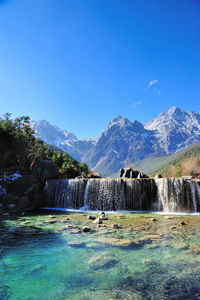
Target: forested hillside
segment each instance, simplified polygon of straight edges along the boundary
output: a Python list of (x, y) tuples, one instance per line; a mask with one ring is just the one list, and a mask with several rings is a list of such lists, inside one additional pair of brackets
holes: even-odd
[(22, 171), (30, 168), (32, 162), (36, 159), (41, 159), (50, 160), (54, 161), (59, 169), (60, 173), (64, 174), (67, 177), (73, 178), (77, 176), (82, 175), (86, 176), (88, 174), (89, 170), (86, 164), (82, 162), (80, 163), (71, 157), (68, 153), (64, 152), (59, 149), (52, 146), (46, 145), (40, 138), (35, 138), (34, 133), (30, 126), (30, 118), (26, 116), (19, 117), (13, 120), (11, 118), (11, 114), (7, 113), (0, 120), (0, 169), (7, 169), (12, 168), (17, 169)]
[[(170, 156), (168, 156), (157, 158), (153, 158), (152, 162), (151, 162), (154, 167), (154, 171), (152, 171), (152, 176), (158, 173), (162, 174), (163, 176), (176, 177), (186, 175), (199, 176), (200, 174), (200, 143), (196, 143)], [(148, 163), (150, 164), (150, 159)]]

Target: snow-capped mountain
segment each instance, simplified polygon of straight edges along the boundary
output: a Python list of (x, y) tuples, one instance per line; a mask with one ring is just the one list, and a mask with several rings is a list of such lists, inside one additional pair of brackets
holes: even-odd
[(156, 118), (151, 120), (145, 124), (145, 129), (155, 131), (155, 136), (158, 140), (159, 144), (166, 154), (171, 154), (196, 142), (200, 141), (200, 113), (196, 112), (189, 111), (185, 111), (173, 106), (168, 110), (162, 113)]
[(41, 139), (49, 144), (51, 144), (59, 147), (62, 142), (64, 142), (69, 141), (69, 142), (78, 140), (77, 139), (77, 138), (73, 133), (69, 133), (69, 132), (65, 130), (63, 131), (57, 127), (44, 120), (37, 121), (31, 120), (31, 126), (32, 128), (35, 132), (35, 136), (41, 138)]
[(62, 130), (55, 126), (50, 124), (48, 121), (44, 120), (37, 121), (31, 120), (31, 127), (35, 132), (35, 136), (38, 137), (48, 144), (56, 146), (63, 150), (67, 152), (76, 159), (80, 161), (86, 161), (87, 159), (87, 155), (89, 155), (90, 150), (93, 149), (94, 144), (96, 143), (96, 139), (92, 139), (78, 140), (74, 133), (70, 133), (66, 130)]
[(144, 125), (137, 121), (131, 121), (118, 115), (110, 121), (107, 128), (95, 139), (78, 140), (75, 135), (50, 124), (46, 121), (32, 121), (32, 127), (35, 131), (36, 135), (49, 144), (53, 144), (67, 152), (77, 160), (86, 162), (90, 168), (102, 173), (103, 176), (108, 176), (118, 171), (120, 167), (133, 164), (137, 161), (152, 156), (159, 156), (167, 154), (171, 154), (193, 143), (200, 141), (200, 113), (196, 112), (184, 111), (176, 107), (173, 107), (162, 113), (156, 118), (151, 120)]

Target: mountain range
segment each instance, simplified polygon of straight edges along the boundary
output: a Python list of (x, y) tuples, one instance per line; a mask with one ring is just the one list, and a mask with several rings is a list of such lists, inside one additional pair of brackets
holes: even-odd
[(162, 113), (156, 118), (148, 121), (145, 125), (136, 120), (131, 121), (118, 115), (110, 121), (107, 128), (95, 139), (87, 139), (79, 140), (74, 134), (56, 127), (45, 120), (37, 121), (32, 120), (31, 125), (35, 132), (36, 137), (40, 137), (45, 142), (56, 146), (67, 152), (77, 160), (86, 162), (91, 169), (102, 174), (104, 176), (110, 176), (118, 171), (122, 167), (136, 164), (141, 161), (150, 157), (160, 157), (174, 153), (190, 145), (200, 141), (200, 113), (196, 112), (182, 110), (174, 106)]

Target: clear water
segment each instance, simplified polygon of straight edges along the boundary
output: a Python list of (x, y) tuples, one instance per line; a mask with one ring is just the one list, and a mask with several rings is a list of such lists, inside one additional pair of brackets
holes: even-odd
[[(167, 219), (164, 215), (141, 214), (108, 215), (108, 220), (103, 221), (104, 227), (99, 227), (87, 218), (87, 214), (63, 212), (46, 212), (40, 211), (35, 215), (0, 217), (0, 299), (49, 299), (167, 299), (200, 299), (200, 233), (199, 228), (200, 216), (172, 216)], [(82, 233), (81, 228), (87, 225), (93, 230), (88, 233)], [(111, 228), (114, 223), (120, 225), (118, 229)], [(119, 243), (124, 240), (128, 240), (126, 246)], [(187, 225), (178, 225), (183, 221)]]

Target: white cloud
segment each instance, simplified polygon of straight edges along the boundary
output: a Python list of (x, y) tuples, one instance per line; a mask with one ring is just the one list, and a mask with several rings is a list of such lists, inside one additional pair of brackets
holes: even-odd
[(148, 89), (152, 86), (158, 83), (158, 80), (156, 79), (152, 80), (151, 80), (146, 88), (146, 91)]
[(141, 101), (137, 101), (132, 104), (132, 108), (134, 109), (138, 106), (142, 104), (142, 102)]
[(163, 95), (161, 93), (161, 92), (158, 87), (158, 80), (156, 79), (152, 80), (151, 80), (145, 90), (147, 91), (149, 89), (153, 87), (153, 89), (154, 93), (158, 95), (159, 96)]

